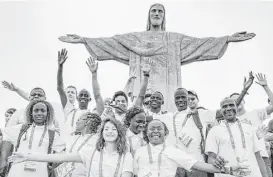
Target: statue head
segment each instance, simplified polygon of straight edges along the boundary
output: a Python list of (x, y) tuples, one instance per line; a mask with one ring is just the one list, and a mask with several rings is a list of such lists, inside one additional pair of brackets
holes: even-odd
[(149, 10), (148, 16), (147, 31), (151, 31), (151, 28), (154, 27), (160, 27), (158, 28), (162, 31), (165, 31), (165, 24), (166, 20), (165, 15), (165, 9), (163, 5), (157, 3), (152, 5), (151, 6)]

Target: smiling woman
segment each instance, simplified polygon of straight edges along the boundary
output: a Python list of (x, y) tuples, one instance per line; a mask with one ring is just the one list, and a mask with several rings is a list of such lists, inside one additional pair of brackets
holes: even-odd
[(133, 177), (133, 160), (131, 154), (127, 151), (125, 135), (125, 131), (120, 122), (114, 119), (107, 118), (103, 122), (100, 130), (98, 134), (99, 137), (97, 142), (96, 147), (85, 149), (81, 149), (78, 153), (60, 154), (42, 155), (44, 154), (28, 154), (16, 153), (8, 159), (15, 163), (20, 163), (24, 161), (50, 162), (62, 163), (63, 162), (80, 162), (85, 165), (87, 174), (85, 175), (88, 177), (99, 177), (103, 176), (112, 177)]

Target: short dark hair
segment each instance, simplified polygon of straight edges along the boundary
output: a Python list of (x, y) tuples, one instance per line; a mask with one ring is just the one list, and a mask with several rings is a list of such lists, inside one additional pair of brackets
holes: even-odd
[(130, 123), (134, 116), (136, 116), (136, 115), (141, 113), (145, 113), (143, 108), (135, 106), (134, 106), (129, 109), (127, 111), (125, 115), (124, 124), (126, 128), (129, 128), (130, 127)]
[(39, 87), (36, 87), (32, 89), (30, 93), (34, 91), (35, 90), (43, 90), (41, 91), (45, 94), (43, 95), (46, 96), (46, 94), (44, 90), (45, 89), (43, 89)]
[(125, 97), (125, 98), (128, 103), (128, 98), (126, 94), (124, 94), (126, 93), (122, 91), (119, 91), (115, 92), (112, 100), (115, 101), (116, 97), (121, 96)]
[(164, 134), (165, 137), (169, 135), (169, 130), (166, 124), (160, 120), (158, 119), (154, 119), (152, 120), (146, 124), (145, 129), (143, 131), (143, 136), (144, 142), (145, 140), (148, 144), (149, 142), (149, 140), (147, 134), (148, 130), (148, 126), (151, 122), (155, 121), (158, 121), (162, 123), (165, 131), (165, 136)]

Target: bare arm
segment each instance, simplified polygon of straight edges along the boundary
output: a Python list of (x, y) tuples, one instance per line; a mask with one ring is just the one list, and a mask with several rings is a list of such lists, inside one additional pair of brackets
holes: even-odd
[(37, 154), (39, 153), (31, 154), (26, 154), (26, 155), (19, 153), (14, 153), (13, 155), (9, 157), (9, 162), (19, 163), (21, 162), (28, 161), (45, 162), (59, 163), (68, 162), (77, 162), (82, 163), (82, 161), (79, 154), (78, 153), (74, 153), (66, 154), (68, 153), (52, 154)]
[(130, 85), (135, 78), (136, 80), (136, 77), (135, 76), (131, 76), (127, 81), (123, 91), (125, 91), (123, 92), (127, 94), (125, 95), (129, 95), (129, 91), (130, 87), (129, 89)]
[(61, 51), (62, 52), (58, 51), (58, 64), (57, 81), (57, 90), (59, 94), (63, 108), (65, 108), (65, 107), (67, 103), (67, 99), (64, 88), (63, 77), (63, 65), (66, 60), (68, 57), (67, 58), (67, 53), (66, 49), (62, 49)]
[(260, 152), (256, 152), (255, 154), (258, 164), (258, 165), (263, 177), (268, 177), (266, 167), (264, 162), (260, 154)]
[[(255, 77), (259, 80), (256, 83), (264, 88), (265, 92), (267, 93), (268, 97), (272, 104), (273, 102), (272, 103), (273, 99), (273, 94), (271, 90), (268, 86), (266, 76), (263, 74), (259, 73), (255, 75), (257, 76)], [(267, 107), (266, 106), (266, 111), (269, 116), (273, 111), (273, 106), (271, 105)]]
[(100, 92), (100, 88), (97, 76), (98, 62), (94, 59), (91, 56), (86, 63), (88, 65), (90, 72), (91, 70), (92, 76), (92, 84), (94, 97), (96, 102), (96, 106), (97, 112), (101, 116), (104, 110), (104, 102)]
[[(244, 78), (244, 87), (239, 96), (236, 100), (236, 106), (239, 106), (242, 101), (247, 93), (252, 84), (253, 84), (254, 78), (252, 71), (250, 72), (249, 73), (249, 77), (247, 81), (246, 82), (246, 78)], [(216, 119), (218, 120), (222, 120), (223, 118), (222, 113), (221, 115), (220, 110), (217, 110), (216, 115)]]
[(3, 87), (11, 91), (14, 91), (23, 98), (28, 101), (30, 101), (29, 96), (29, 94), (23, 90), (17, 87), (12, 83), (10, 83), (6, 81), (2, 81), (2, 85), (5, 86)]
[(141, 88), (135, 103), (135, 106), (142, 107), (146, 91), (148, 86), (148, 82), (149, 76), (151, 69), (151, 65), (154, 63), (150, 60), (146, 60), (144, 64), (141, 67), (142, 71), (144, 75), (144, 77)]

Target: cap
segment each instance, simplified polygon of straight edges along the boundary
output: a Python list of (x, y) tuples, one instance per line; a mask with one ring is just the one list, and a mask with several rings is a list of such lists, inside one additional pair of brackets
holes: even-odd
[(198, 99), (199, 99), (197, 93), (195, 91), (191, 90), (190, 91), (189, 89), (188, 94), (192, 94), (193, 95)]

